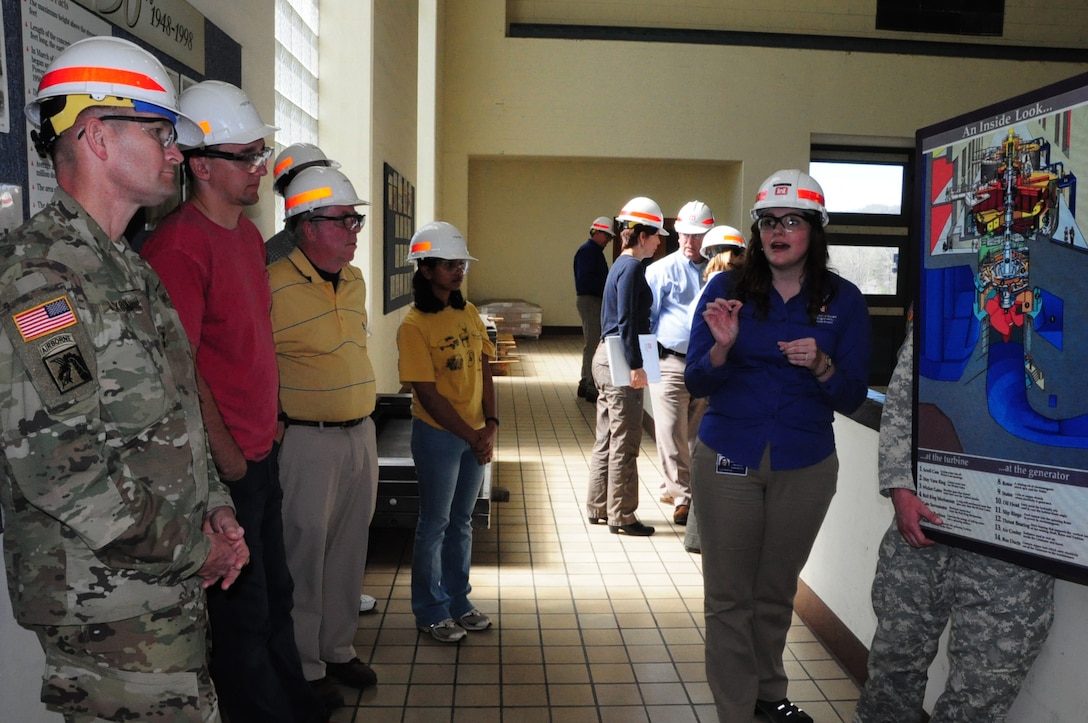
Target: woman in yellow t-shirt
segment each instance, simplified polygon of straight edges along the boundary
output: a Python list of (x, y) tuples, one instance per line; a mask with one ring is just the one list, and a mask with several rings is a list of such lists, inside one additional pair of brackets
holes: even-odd
[(465, 300), (460, 290), (471, 260), (464, 238), (452, 224), (437, 222), (422, 226), (412, 238), (408, 259), (418, 262), (413, 281), (414, 304), (398, 330), (399, 374), (402, 383), (411, 385), (413, 395), (411, 448), (419, 486), (420, 509), (415, 533), (411, 579), (412, 607), (418, 628), (441, 642), (458, 642), (470, 631), (486, 630), (493, 623), (468, 600), (472, 536), (471, 516), (482, 485), (484, 466), (491, 461), (498, 423), (494, 388), (488, 360), (496, 354), (476, 307)]

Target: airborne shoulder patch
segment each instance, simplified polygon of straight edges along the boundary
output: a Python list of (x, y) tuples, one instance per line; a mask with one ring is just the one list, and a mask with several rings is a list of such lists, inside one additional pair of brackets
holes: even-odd
[(92, 380), (92, 373), (73, 335), (69, 333), (61, 333), (52, 336), (39, 346), (39, 353), (59, 393), (64, 394)]
[(15, 314), (11, 317), (24, 342), (28, 342), (74, 325), (79, 322), (67, 296), (61, 296)]

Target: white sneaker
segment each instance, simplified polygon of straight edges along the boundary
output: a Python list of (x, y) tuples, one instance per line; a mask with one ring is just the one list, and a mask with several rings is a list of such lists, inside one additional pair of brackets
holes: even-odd
[(458, 642), (466, 636), (467, 632), (450, 617), (437, 623), (427, 626), (419, 626), (419, 631), (429, 633), (436, 641), (447, 643), (454, 643)]
[(375, 610), (377, 600), (373, 597), (365, 594), (361, 594), (359, 604), (359, 613), (365, 613)]
[(493, 624), (489, 617), (474, 607), (473, 609), (458, 618), (458, 624), (467, 631), (481, 631), (490, 627)]

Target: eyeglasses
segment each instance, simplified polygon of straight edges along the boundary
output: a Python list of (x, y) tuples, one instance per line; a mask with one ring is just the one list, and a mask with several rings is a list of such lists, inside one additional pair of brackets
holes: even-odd
[(768, 214), (759, 217), (756, 223), (758, 228), (761, 232), (770, 232), (777, 226), (781, 226), (785, 232), (790, 233), (796, 232), (807, 224), (806, 220), (803, 216), (796, 214), (788, 214), (778, 217)]
[[(141, 124), (141, 129), (158, 142), (163, 149), (170, 148), (176, 144), (178, 137), (176, 127), (165, 118), (157, 117), (148, 117), (117, 115), (102, 115), (97, 118), (103, 121), (121, 121)], [(86, 128), (80, 130), (77, 138), (82, 138)]]
[(311, 216), (308, 220), (312, 222), (325, 221), (337, 222), (346, 230), (350, 232), (356, 232), (362, 229), (366, 221), (366, 216), (361, 214), (348, 214), (340, 216)]
[(439, 260), (438, 265), (442, 266), (445, 270), (453, 272), (459, 270), (467, 273), (469, 266), (469, 260), (463, 259), (455, 259), (453, 260)]
[(246, 169), (248, 173), (253, 173), (266, 164), (273, 153), (273, 147), (265, 147), (263, 149), (244, 154), (236, 154), (210, 149), (204, 149), (194, 153), (196, 155), (213, 158), (218, 158), (240, 163), (246, 164)]

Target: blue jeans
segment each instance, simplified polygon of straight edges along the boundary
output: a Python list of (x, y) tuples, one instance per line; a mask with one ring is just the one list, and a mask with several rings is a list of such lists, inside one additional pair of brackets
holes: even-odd
[(420, 507), (414, 541), (411, 584), (412, 608), (418, 626), (426, 627), (450, 618), (457, 618), (474, 608), (468, 599), (472, 541), (471, 516), (482, 485), (484, 468), (480, 465), (467, 442), (443, 429), (439, 429), (417, 419), (412, 420), (411, 448), (418, 481)]

